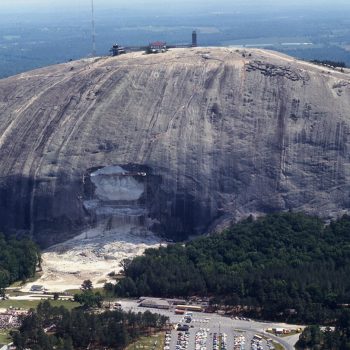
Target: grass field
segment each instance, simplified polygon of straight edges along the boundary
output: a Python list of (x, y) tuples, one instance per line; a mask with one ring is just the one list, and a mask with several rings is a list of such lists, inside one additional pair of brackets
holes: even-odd
[[(27, 309), (34, 308), (38, 307), (36, 306), (43, 300), (1, 300), (0, 303), (0, 308), (10, 308), (8, 307)], [(79, 304), (75, 302), (64, 300), (49, 300), (52, 306), (63, 306), (70, 310), (78, 306), (79, 306)]]
[(0, 344), (8, 344), (11, 340), (11, 338), (9, 336), (9, 330), (0, 330)]
[(138, 350), (142, 349), (145, 350), (163, 350), (164, 346), (165, 337), (165, 333), (158, 333), (158, 334), (146, 337), (142, 337), (137, 341), (129, 345), (125, 350)]
[(6, 295), (10, 296), (11, 297), (21, 296), (30, 295), (34, 293), (24, 292), (23, 292), (16, 290), (6, 290)]
[[(284, 346), (278, 342), (274, 341), (272, 341), (272, 343), (275, 349), (278, 350), (285, 350)], [(261, 334), (258, 335), (261, 335), (263, 339), (268, 340), (269, 338)], [(268, 333), (272, 334), (270, 333), (274, 334), (272, 332), (268, 332)]]
[(285, 349), (280, 343), (276, 342), (273, 341), (272, 343), (275, 349), (278, 350), (285, 350)]
[[(99, 292), (103, 297), (105, 302), (106, 301), (112, 301), (116, 299), (115, 295), (112, 295), (104, 290), (104, 288), (93, 288), (93, 292), (95, 293)], [(68, 293), (73, 296), (76, 294), (82, 294), (82, 290), (80, 289), (69, 289), (64, 291), (67, 293)]]
[[(65, 292), (70, 294), (72, 295), (77, 294), (81, 294), (83, 291), (80, 289), (68, 289), (66, 290), (65, 291)], [(105, 290), (102, 288), (93, 288), (93, 292), (99, 292), (103, 295), (105, 294)]]
[[(296, 334), (302, 333), (297, 331), (298, 330), (291, 330), (290, 333), (282, 334), (278, 334), (279, 337), (283, 338), (295, 335)], [(267, 334), (268, 333), (275, 335), (275, 332), (267, 330)]]

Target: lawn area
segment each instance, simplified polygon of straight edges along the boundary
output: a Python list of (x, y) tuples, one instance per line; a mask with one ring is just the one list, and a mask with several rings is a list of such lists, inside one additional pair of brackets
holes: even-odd
[[(291, 330), (290, 333), (282, 334), (278, 334), (278, 337), (284, 338), (285, 337), (293, 336), (293, 335), (301, 333), (301, 331), (295, 330)], [(275, 332), (267, 330), (266, 332), (271, 334), (276, 335)]]
[[(71, 294), (71, 295), (78, 294), (82, 294), (83, 292), (83, 290), (81, 289), (69, 289), (65, 290), (65, 292)], [(104, 288), (93, 288), (92, 291), (96, 293), (96, 292), (100, 292), (103, 296), (105, 293), (105, 292)]]
[(11, 338), (9, 336), (9, 330), (0, 330), (0, 344), (9, 344), (7, 343), (11, 342)]
[[(9, 308), (9, 307), (26, 309), (35, 308), (36, 308), (39, 303), (44, 300), (37, 299), (39, 300), (1, 300), (0, 303), (0, 308)], [(49, 300), (52, 306), (63, 306), (68, 309), (70, 310), (78, 306), (79, 306), (79, 304), (75, 302), (64, 300)]]
[(142, 337), (137, 341), (129, 345), (125, 350), (136, 350), (140, 349), (149, 350), (163, 350), (164, 346), (165, 338), (165, 333), (159, 333), (151, 336), (143, 337)]
[[(111, 300), (115, 300), (115, 295), (112, 295), (104, 290), (104, 288), (93, 288), (92, 292), (93, 291), (95, 293), (99, 292), (103, 297), (105, 301)], [(69, 289), (64, 291), (67, 293), (68, 293), (73, 296), (76, 294), (81, 294), (84, 292), (80, 289)]]
[(280, 343), (276, 342), (273, 341), (272, 343), (275, 349), (278, 350), (285, 350), (285, 349)]
[(80, 289), (68, 289), (64, 291), (66, 292), (64, 293), (67, 293), (71, 295), (78, 294), (82, 294), (82, 290)]
[(9, 289), (11, 290), (6, 290), (6, 295), (7, 295), (11, 297), (21, 296), (30, 295), (34, 293), (25, 292), (22, 292), (16, 289), (15, 290)]

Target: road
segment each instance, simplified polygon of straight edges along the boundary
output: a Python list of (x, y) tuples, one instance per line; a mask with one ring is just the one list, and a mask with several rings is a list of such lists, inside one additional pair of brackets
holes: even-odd
[[(161, 314), (169, 317), (171, 323), (176, 324), (186, 324), (190, 326), (188, 333), (185, 338), (185, 331), (180, 336), (185, 339), (179, 339), (179, 331), (172, 330), (168, 346), (165, 350), (228, 350), (239, 349), (234, 346), (238, 336), (243, 336), (245, 341), (245, 345), (238, 348), (241, 350), (268, 350), (270, 349), (265, 338), (269, 338), (276, 342), (280, 343), (287, 350), (294, 350), (294, 346), (299, 336), (293, 336), (281, 338), (265, 332), (267, 328), (278, 328), (295, 329), (301, 327), (296, 325), (283, 324), (279, 323), (270, 323), (258, 321), (234, 319), (216, 314), (199, 313), (193, 312), (190, 323), (186, 323), (183, 315), (175, 315), (173, 309), (167, 310), (139, 307), (137, 301), (127, 300), (118, 301), (121, 305), (122, 309), (126, 311), (141, 312), (148, 310), (152, 312)], [(214, 332), (218, 335), (226, 335), (226, 348), (214, 348)], [(260, 335), (264, 338), (256, 349), (251, 346), (251, 342), (255, 335)], [(202, 344), (201, 346), (195, 343), (195, 338), (199, 338)]]

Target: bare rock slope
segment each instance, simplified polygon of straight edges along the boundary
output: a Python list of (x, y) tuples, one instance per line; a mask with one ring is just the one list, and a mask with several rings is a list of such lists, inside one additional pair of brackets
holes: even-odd
[(126, 222), (178, 237), (186, 234), (200, 233), (224, 219), (233, 220), (249, 214), (291, 209), (300, 210), (328, 218), (350, 211), (350, 175), (349, 145), (350, 121), (350, 75), (305, 63), (277, 53), (259, 50), (240, 51), (226, 48), (175, 49), (160, 55), (127, 54), (123, 56), (83, 60), (36, 70), (0, 81), (0, 228), (4, 230), (30, 233), (45, 245), (61, 241), (85, 228), (101, 224), (107, 230)]

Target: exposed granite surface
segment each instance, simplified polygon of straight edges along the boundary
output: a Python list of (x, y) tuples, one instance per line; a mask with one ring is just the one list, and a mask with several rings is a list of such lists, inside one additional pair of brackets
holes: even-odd
[(84, 60), (45, 68), (0, 80), (0, 229), (8, 231), (29, 232), (45, 245), (65, 239), (91, 224), (91, 219), (83, 206), (84, 194), (84, 175), (88, 170), (111, 165), (146, 167), (149, 176), (153, 176), (145, 201), (156, 230), (163, 231), (167, 227), (170, 233), (193, 232), (201, 233), (222, 219), (233, 220), (249, 215), (289, 209), (301, 210), (328, 218), (350, 211), (350, 162), (349, 158), (350, 108), (350, 75), (305, 63), (277, 53), (260, 50), (241, 50), (221, 48), (175, 49), (159, 55), (128, 54), (124, 56)]

